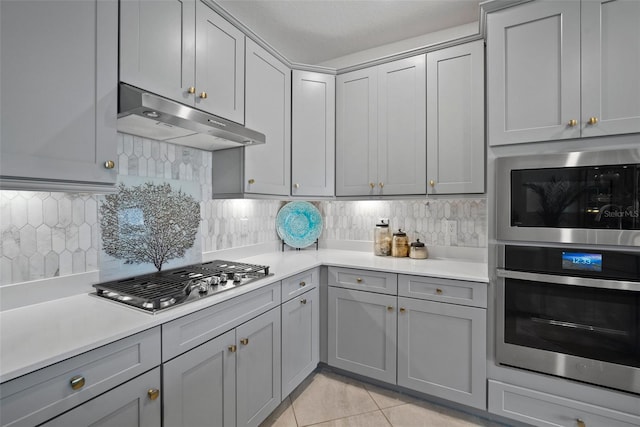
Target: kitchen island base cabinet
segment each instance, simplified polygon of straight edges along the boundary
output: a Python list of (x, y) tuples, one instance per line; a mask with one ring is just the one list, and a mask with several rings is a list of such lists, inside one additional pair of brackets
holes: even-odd
[(486, 410), (486, 309), (398, 297), (398, 385), (427, 394)]
[(328, 294), (328, 365), (392, 384), (396, 384), (396, 332), (397, 320), (396, 309), (397, 297), (393, 296), (339, 288), (329, 287)]
[(91, 426), (112, 427), (161, 427), (161, 401), (159, 397), (162, 392), (160, 388), (160, 368), (158, 367), (52, 420), (42, 425), (48, 427)]
[(275, 308), (202, 345), (191, 350), (164, 364), (164, 424), (173, 427), (198, 427), (206, 425), (225, 426), (257, 426), (281, 403), (280, 316), (280, 308)]
[(282, 304), (282, 398), (288, 396), (306, 377), (312, 373), (319, 363), (319, 291), (317, 287)]

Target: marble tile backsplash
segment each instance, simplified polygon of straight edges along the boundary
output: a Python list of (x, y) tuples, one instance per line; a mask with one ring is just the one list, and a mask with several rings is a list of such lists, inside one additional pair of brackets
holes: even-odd
[[(0, 191), (0, 285), (93, 271), (99, 269), (101, 244), (98, 211), (103, 196), (71, 193), (8, 191)], [(126, 135), (118, 134), (118, 166), (120, 175), (168, 179), (187, 182), (200, 187), (201, 247), (203, 252), (278, 241), (275, 220), (278, 210), (287, 202), (270, 200), (211, 200), (211, 153), (200, 150)], [(418, 237), (429, 245), (476, 247), (487, 247), (486, 200), (483, 196), (471, 198), (367, 201), (329, 201), (313, 202), (323, 215), (324, 227), (321, 239), (344, 240), (373, 240), (373, 229), (379, 217), (389, 218), (392, 229), (402, 228), (407, 231), (412, 239)], [(457, 222), (457, 235), (450, 239), (445, 236), (445, 219)]]

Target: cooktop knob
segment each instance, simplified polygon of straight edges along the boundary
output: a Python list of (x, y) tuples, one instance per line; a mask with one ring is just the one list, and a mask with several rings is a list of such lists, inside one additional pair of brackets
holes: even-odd
[(233, 278), (233, 282), (237, 283), (242, 281), (243, 275), (240, 273), (234, 273)]

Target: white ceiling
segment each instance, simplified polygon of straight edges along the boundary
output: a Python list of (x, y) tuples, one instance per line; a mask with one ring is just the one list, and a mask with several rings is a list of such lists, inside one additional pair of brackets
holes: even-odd
[(477, 21), (479, 16), (479, 0), (272, 0), (217, 0), (216, 2), (289, 60), (294, 62), (314, 65), (357, 52), (444, 29)]

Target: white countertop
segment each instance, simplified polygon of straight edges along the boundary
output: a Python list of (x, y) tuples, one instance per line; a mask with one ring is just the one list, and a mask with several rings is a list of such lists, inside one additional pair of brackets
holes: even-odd
[(4, 382), (79, 354), (215, 304), (238, 296), (274, 282), (321, 265), (337, 266), (479, 282), (488, 282), (487, 263), (444, 259), (415, 260), (407, 258), (378, 257), (366, 252), (326, 249), (316, 251), (301, 251), (271, 252), (237, 260), (245, 262), (270, 266), (271, 276), (208, 298), (196, 301), (153, 315), (86, 294), (82, 294), (0, 312), (0, 382)]

